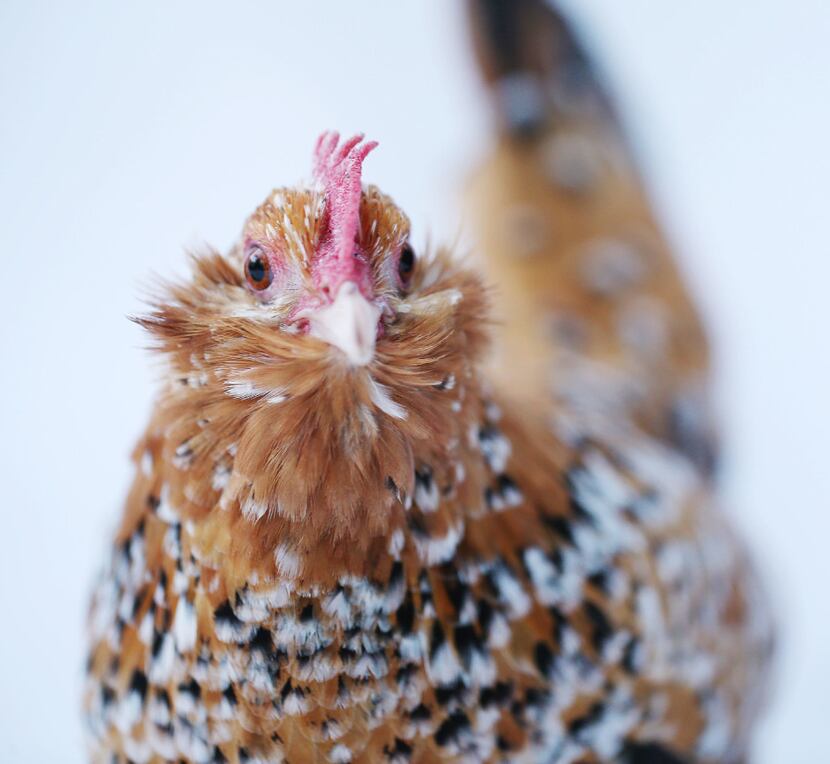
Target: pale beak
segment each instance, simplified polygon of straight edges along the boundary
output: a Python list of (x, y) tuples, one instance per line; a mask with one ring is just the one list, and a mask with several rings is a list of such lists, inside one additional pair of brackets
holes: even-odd
[(310, 334), (323, 340), (342, 351), (353, 366), (362, 366), (367, 364), (373, 359), (378, 323), (382, 311), (363, 296), (357, 284), (352, 281), (346, 281), (339, 288), (333, 302), (314, 311), (308, 317)]

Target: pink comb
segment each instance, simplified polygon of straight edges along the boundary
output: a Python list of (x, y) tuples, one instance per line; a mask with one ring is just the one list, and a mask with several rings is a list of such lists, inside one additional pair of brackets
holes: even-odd
[(326, 204), (324, 230), (312, 270), (316, 285), (334, 297), (340, 285), (347, 280), (354, 280), (363, 291), (368, 275), (360, 262), (354, 258), (359, 221), (362, 164), (366, 157), (378, 144), (373, 141), (363, 143), (364, 135), (358, 134), (339, 145), (340, 137), (336, 131), (322, 133), (315, 144), (313, 173), (314, 180), (322, 185)]

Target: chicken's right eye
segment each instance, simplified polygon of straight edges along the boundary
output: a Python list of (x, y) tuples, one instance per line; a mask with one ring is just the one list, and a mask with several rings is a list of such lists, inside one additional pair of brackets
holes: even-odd
[(268, 257), (262, 250), (257, 247), (252, 247), (248, 253), (245, 262), (245, 273), (246, 279), (251, 288), (257, 291), (263, 291), (267, 289), (273, 281), (273, 274), (270, 261)]

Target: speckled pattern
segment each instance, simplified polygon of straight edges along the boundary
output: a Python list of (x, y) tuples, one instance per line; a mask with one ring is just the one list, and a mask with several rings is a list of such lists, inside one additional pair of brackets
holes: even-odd
[(124, 761), (256, 761), (611, 761), (633, 740), (658, 741), (707, 761), (737, 761), (760, 698), (754, 680), (767, 662), (769, 623), (741, 554), (689, 462), (642, 435), (591, 437), (568, 449), (550, 494), (539, 498), (536, 484), (525, 489), (509, 423), (493, 405), (470, 436), (487, 477), (479, 502), (454, 524), (442, 519), (463, 475), (424, 463), (418, 467), (406, 531), (389, 539), (388, 553), (375, 561), (369, 577), (344, 576), (326, 590), (304, 589), (293, 581), (296, 570), (287, 559), (231, 592), (195, 543), (192, 523), (182, 522), (152, 473), (145, 477), (147, 510), (116, 550), (95, 596), (91, 626), (94, 647), (88, 693), (90, 730), (99, 751), (122, 750)]
[(258, 302), (245, 291), (240, 250), (198, 257), (192, 283), (173, 289), (145, 322), (169, 360), (170, 371), (149, 427), (134, 451), (136, 474), (112, 552), (92, 599), (85, 705), (91, 759), (96, 762), (293, 762), (525, 762), (532, 764), (743, 762), (763, 698), (772, 645), (770, 616), (751, 565), (718, 505), (712, 478), (714, 444), (706, 395), (709, 356), (700, 323), (654, 222), (612, 118), (595, 100), (552, 90), (554, 120), (530, 141), (505, 137), (479, 173), (474, 196), (481, 222), (482, 248), (497, 287), (496, 358), (485, 381), (486, 310), (479, 281), (442, 256), (422, 258), (410, 289), (402, 293), (389, 276), (409, 228), (404, 215), (374, 187), (363, 187), (357, 236), (387, 320), (372, 365), (352, 371), (286, 322), (293, 304), (309, 299), (303, 288), (327, 202), (315, 189), (276, 191), (248, 222), (243, 240), (265, 242), (283, 257), (291, 285)]

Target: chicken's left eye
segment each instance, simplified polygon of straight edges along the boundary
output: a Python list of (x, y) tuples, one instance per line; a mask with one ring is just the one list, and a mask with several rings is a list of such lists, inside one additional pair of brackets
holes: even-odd
[(410, 286), (415, 265), (415, 253), (410, 245), (407, 242), (403, 247), (400, 254), (398, 262), (398, 276), (402, 287), (406, 289)]
[(263, 251), (255, 247), (248, 252), (245, 263), (245, 273), (248, 284), (255, 290), (262, 291), (268, 288), (271, 284), (273, 280), (273, 274), (269, 258)]

